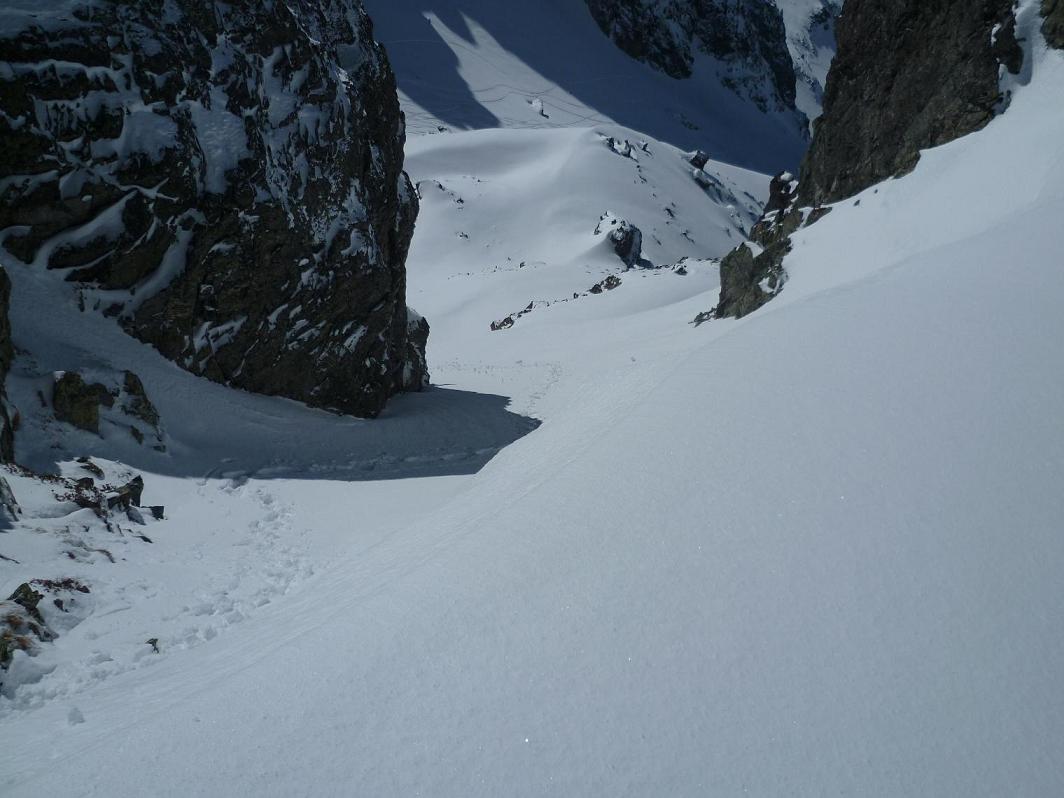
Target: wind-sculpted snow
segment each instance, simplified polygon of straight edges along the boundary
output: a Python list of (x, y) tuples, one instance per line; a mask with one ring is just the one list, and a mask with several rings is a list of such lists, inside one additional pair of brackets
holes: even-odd
[(422, 345), (408, 331), (404, 262), (418, 206), (402, 169), (403, 128), (390, 68), (358, 0), (296, 0), (287, 3), (241, 4), (141, 1), (66, 3), (39, 17), (24, 3), (0, 2), (4, 26), (0, 34), (0, 239), (11, 261), (56, 271), (74, 284), (85, 310), (118, 317), (127, 330), (191, 371), (227, 384), (362, 415), (375, 415), (396, 391), (420, 389), (428, 380)]

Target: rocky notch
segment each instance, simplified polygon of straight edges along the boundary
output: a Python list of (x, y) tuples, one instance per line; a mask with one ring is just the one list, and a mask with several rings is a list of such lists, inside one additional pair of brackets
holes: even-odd
[(402, 170), (404, 129), (391, 70), (359, 0), (298, 0), (277, 5), (140, 1), (64, 1), (34, 14), (0, 0), (0, 134), (6, 145), (0, 153), (0, 240), (7, 252), (35, 268), (57, 270), (82, 287), (85, 308), (116, 316), (128, 331), (190, 371), (239, 388), (287, 397), (357, 415), (375, 416), (394, 393), (427, 385), (424, 348), (428, 324), (405, 305), (405, 260), (417, 211), (416, 195)]
[(827, 78), (823, 115), (816, 124), (813, 141), (801, 169), (800, 201), (805, 205), (838, 201), (884, 179), (910, 171), (917, 163), (921, 149), (937, 146), (984, 127), (1005, 102), (998, 83), (1002, 67), (1015, 74), (1022, 66), (1023, 53), (1016, 40), (1013, 0), (848, 0), (836, 27), (838, 50)]
[[(784, 174), (773, 180), (770, 202), (750, 238), (722, 260), (719, 306), (695, 318), (696, 324), (714, 317), (741, 317), (763, 305), (782, 290), (786, 277), (782, 262), (790, 248), (790, 234), (800, 226), (811, 224), (830, 209), (827, 205), (853, 195), (881, 181), (910, 171), (919, 160), (920, 151), (977, 131), (1008, 105), (1008, 96), (1001, 90), (1001, 74), (1020, 72), (1024, 54), (1017, 41), (1011, 0), (934, 0), (848, 0), (837, 24), (838, 52), (828, 76), (823, 116), (815, 123), (813, 141), (802, 165), (799, 182)], [(1052, 30), (1053, 0), (1045, 0), (1046, 30)]]

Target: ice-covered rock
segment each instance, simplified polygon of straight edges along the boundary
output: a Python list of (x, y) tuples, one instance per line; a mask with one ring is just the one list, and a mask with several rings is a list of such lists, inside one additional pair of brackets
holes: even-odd
[(65, 0), (38, 14), (23, 2), (0, 2), (0, 234), (0, 242), (10, 255), (37, 268), (57, 270), (81, 286), (85, 309), (117, 316), (128, 331), (192, 372), (244, 389), (288, 397), (358, 415), (375, 416), (392, 394), (425, 385), (424, 322), (411, 333), (405, 302), (405, 259), (417, 211), (417, 198), (402, 168), (404, 129), (390, 66), (359, 0), (295, 0), (283, 4)]

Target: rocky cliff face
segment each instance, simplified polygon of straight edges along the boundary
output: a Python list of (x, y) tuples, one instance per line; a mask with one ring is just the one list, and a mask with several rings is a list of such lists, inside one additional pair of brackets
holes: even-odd
[[(751, 242), (741, 245), (721, 261), (721, 294), (717, 308), (696, 318), (697, 323), (714, 316), (741, 317), (766, 303), (782, 289), (787, 277), (782, 265), (790, 246), (789, 235), (800, 226), (814, 223), (828, 208), (821, 207), (851, 196), (885, 179), (910, 171), (919, 159), (920, 150), (945, 143), (982, 128), (1008, 104), (1000, 85), (1001, 74), (1020, 72), (1024, 54), (1016, 39), (1012, 0), (848, 0), (837, 24), (838, 51), (828, 76), (823, 115), (814, 126), (814, 137), (797, 183), (785, 174), (773, 180), (770, 204), (751, 234)], [(1064, 41), (1064, 1), (1043, 0), (1044, 32), (1052, 45), (1057, 30)]]
[(9, 314), (11, 287), (10, 279), (4, 269), (0, 267), (0, 463), (12, 462), (14, 458), (14, 432), (12, 420), (8, 406), (6, 392), (4, 387), (14, 354), (11, 338), (11, 330)]
[(1042, 30), (1050, 46), (1060, 49), (1064, 49), (1064, 0), (1042, 0), (1042, 12), (1045, 19)]
[(602, 30), (626, 53), (657, 68), (675, 78), (690, 78), (695, 60), (701, 54), (710, 56), (720, 63), (722, 80), (739, 95), (753, 101), (763, 110), (794, 109), (796, 93), (794, 70), (788, 50), (786, 32), (780, 11), (771, 0), (667, 0), (656, 2), (644, 0), (586, 0), (592, 15)]
[(823, 115), (816, 125), (812, 145), (802, 165), (800, 199), (803, 204), (830, 203), (851, 195), (879, 181), (911, 170), (918, 160), (920, 150), (945, 143), (984, 127), (1003, 105), (998, 76), (1002, 66), (1015, 74), (1022, 66), (1022, 52), (1015, 39), (1012, 0), (848, 0), (836, 27), (838, 49), (827, 80)]
[(127, 330), (192, 372), (247, 390), (283, 396), (357, 415), (374, 416), (397, 391), (419, 389), (428, 381), (423, 351), (428, 325), (405, 305), (405, 259), (417, 211), (416, 195), (402, 170), (404, 130), (391, 70), (359, 0), (300, 0), (238, 4), (192, 0), (64, 0), (34, 14), (0, 0), (0, 225), (0, 240), (8, 253), (34, 268), (59, 270), (81, 287), (85, 309), (117, 317)]

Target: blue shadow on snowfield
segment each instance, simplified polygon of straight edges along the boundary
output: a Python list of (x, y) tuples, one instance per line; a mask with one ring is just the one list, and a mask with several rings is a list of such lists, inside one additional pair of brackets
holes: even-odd
[[(540, 421), (510, 411), (508, 397), (433, 386), (426, 391), (394, 397), (378, 419), (368, 420), (334, 414), (282, 398), (258, 395), (223, 387), (186, 374), (177, 376), (196, 387), (185, 403), (180, 395), (161, 396), (158, 405), (167, 435), (165, 453), (134, 443), (126, 430), (98, 436), (62, 424), (51, 427), (61, 435), (35, 450), (16, 449), (17, 461), (40, 472), (56, 472), (58, 462), (84, 455), (118, 461), (145, 473), (200, 479), (304, 479), (346, 481), (369, 481), (471, 474), (480, 471), (498, 452), (538, 428)], [(188, 413), (189, 403), (200, 405), (210, 411)]]

